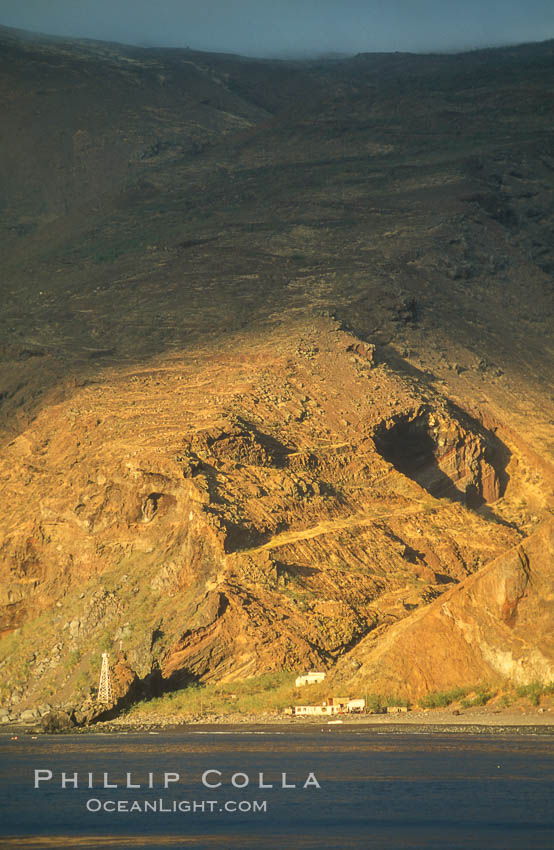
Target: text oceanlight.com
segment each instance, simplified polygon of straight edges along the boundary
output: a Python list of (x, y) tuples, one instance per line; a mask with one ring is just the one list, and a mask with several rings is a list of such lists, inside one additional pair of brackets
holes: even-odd
[(199, 814), (220, 812), (235, 813), (267, 813), (267, 800), (259, 801), (242, 800), (238, 801), (232, 800), (221, 801), (215, 800), (166, 800), (162, 799), (149, 801), (127, 800), (110, 800), (102, 801), (96, 798), (92, 798), (86, 801), (86, 809), (90, 812), (102, 812), (119, 814), (130, 813), (168, 813)]

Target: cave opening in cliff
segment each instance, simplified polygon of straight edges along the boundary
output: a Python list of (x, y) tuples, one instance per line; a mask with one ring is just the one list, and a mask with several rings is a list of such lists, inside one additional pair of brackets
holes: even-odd
[(411, 419), (404, 418), (387, 428), (385, 424), (378, 428), (374, 436), (375, 445), (382, 457), (394, 466), (399, 472), (415, 481), (435, 498), (447, 498), (453, 501), (463, 501), (471, 507), (477, 507), (484, 502), (478, 488), (474, 482), (467, 482), (462, 490), (459, 482), (449, 475), (441, 465), (441, 459), (454, 450), (452, 446), (448, 449), (439, 445), (436, 435), (431, 428), (427, 416), (421, 415)]

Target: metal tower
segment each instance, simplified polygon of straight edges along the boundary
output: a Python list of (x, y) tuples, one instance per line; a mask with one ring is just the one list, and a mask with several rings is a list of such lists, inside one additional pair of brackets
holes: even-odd
[(104, 704), (111, 704), (113, 700), (110, 671), (109, 666), (109, 656), (107, 652), (102, 653), (102, 663), (98, 689), (97, 702)]

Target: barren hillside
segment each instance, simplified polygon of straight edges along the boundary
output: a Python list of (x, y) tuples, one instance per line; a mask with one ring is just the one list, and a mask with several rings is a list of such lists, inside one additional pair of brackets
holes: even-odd
[(551, 679), (552, 564), (548, 530), (552, 507), (552, 409), (550, 400), (553, 254), (552, 42), (451, 56), (361, 55), (345, 60), (281, 62), (180, 50), (146, 50), (96, 42), (40, 38), (0, 28), (2, 301), (0, 329), (0, 571), (2, 701), (12, 713), (44, 703), (82, 705), (96, 684), (101, 651), (109, 650), (116, 669), (116, 697), (127, 700), (200, 681), (242, 678), (268, 670), (327, 668), (344, 689), (368, 685), (418, 694), (447, 685), (496, 677), (522, 682)]

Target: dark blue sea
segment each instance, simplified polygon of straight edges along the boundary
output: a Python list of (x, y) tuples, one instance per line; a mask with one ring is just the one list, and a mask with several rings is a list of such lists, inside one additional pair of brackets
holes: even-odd
[(314, 725), (298, 727), (190, 727), (150, 733), (78, 734), (12, 738), (4, 730), (0, 738), (1, 796), (0, 847), (5, 848), (147, 848), (151, 850), (166, 848), (318, 848), (389, 850), (449, 850), (475, 848), (482, 850), (552, 850), (554, 846), (554, 735), (546, 730), (499, 733), (438, 732), (423, 728), (397, 731), (369, 726)]

